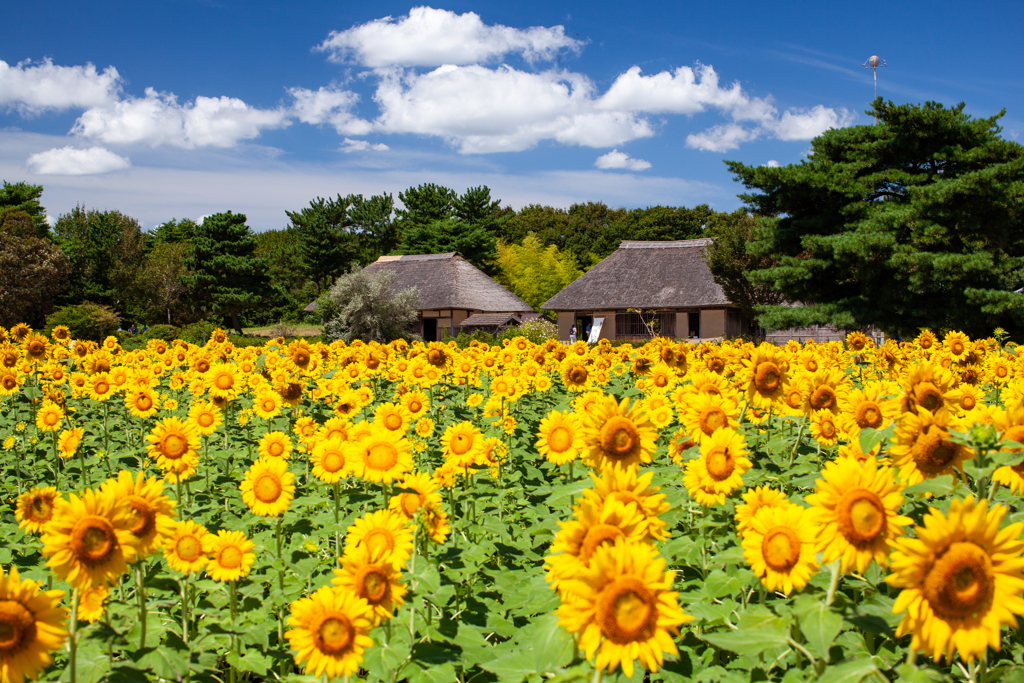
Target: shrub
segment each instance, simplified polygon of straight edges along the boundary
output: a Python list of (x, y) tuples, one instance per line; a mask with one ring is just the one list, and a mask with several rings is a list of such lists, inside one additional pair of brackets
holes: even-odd
[(484, 343), (492, 346), (495, 342), (494, 336), (482, 330), (477, 329), (471, 334), (464, 332), (460, 332), (458, 336), (453, 339), (459, 348), (468, 348), (473, 341)]
[(354, 266), (351, 272), (338, 278), (333, 287), (318, 300), (318, 311), (324, 318), (324, 337), (326, 341), (343, 340), (347, 342), (359, 339), (365, 342), (373, 340), (384, 343), (397, 339), (413, 340), (416, 336), (410, 332), (410, 327), (416, 319), (419, 295), (415, 288), (395, 292), (391, 289), (398, 275), (388, 270), (368, 273)]
[(181, 329), (176, 326), (161, 324), (151, 326), (143, 333), (139, 335), (143, 340), (147, 341), (151, 339), (160, 339), (169, 343), (178, 338), (181, 333)]
[(541, 344), (550, 339), (558, 339), (558, 329), (556, 324), (542, 318), (529, 320), (518, 327), (508, 329), (498, 334), (495, 340), (499, 345), (506, 339), (513, 339), (517, 337), (524, 337), (536, 344)]
[(183, 328), (180, 333), (182, 339), (190, 343), (202, 346), (208, 342), (211, 336), (218, 326), (208, 321), (201, 321), (191, 324)]
[(110, 307), (86, 302), (88, 303), (65, 306), (58, 309), (46, 319), (45, 333), (49, 335), (53, 328), (59, 325), (65, 325), (76, 339), (101, 342), (106, 336), (114, 334), (117, 330), (121, 322), (121, 318)]

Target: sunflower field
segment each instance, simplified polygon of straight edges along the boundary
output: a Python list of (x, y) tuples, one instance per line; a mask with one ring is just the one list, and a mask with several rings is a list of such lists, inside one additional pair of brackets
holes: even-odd
[(569, 681), (1024, 681), (1024, 641), (1016, 626), (1024, 607), (1024, 415), (1024, 359), (1012, 343), (923, 331), (915, 341), (880, 345), (856, 332), (843, 343), (765, 345), (737, 342), (690, 344), (657, 338), (641, 346), (508, 340), (503, 346), (270, 340), (261, 347), (235, 348), (219, 329), (204, 346), (155, 340), (142, 349), (72, 341), (63, 327), (44, 335), (20, 325), (0, 332), (0, 533), (0, 683), (39, 679), (82, 683), (163, 680), (204, 682), (358, 680), (398, 683)]

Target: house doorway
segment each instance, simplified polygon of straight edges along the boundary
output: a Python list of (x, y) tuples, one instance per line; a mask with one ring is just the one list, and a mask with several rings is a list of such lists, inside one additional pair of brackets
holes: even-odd
[[(691, 310), (686, 312), (688, 321), (688, 328), (685, 332), (687, 338), (701, 338), (700, 319), (700, 310)], [(682, 316), (677, 316), (677, 326), (681, 317)], [(678, 330), (677, 334), (684, 332), (683, 330)]]
[(593, 324), (593, 316), (578, 316), (576, 320), (577, 340), (588, 341), (588, 330)]
[(437, 320), (432, 318), (423, 318), (423, 337), (424, 341), (437, 341)]

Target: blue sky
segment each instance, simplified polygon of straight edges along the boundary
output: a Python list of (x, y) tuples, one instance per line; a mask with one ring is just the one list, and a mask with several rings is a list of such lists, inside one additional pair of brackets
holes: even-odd
[(41, 2), (5, 6), (5, 33), (0, 52), (0, 179), (44, 185), (43, 203), (53, 218), (80, 203), (90, 208), (119, 209), (150, 227), (170, 218), (197, 217), (223, 210), (244, 212), (255, 230), (283, 227), (286, 210), (297, 210), (316, 195), (393, 192), (424, 182), (438, 182), (459, 190), (486, 183), (495, 197), (516, 208), (532, 202), (560, 206), (591, 200), (621, 206), (708, 204), (726, 211), (740, 205), (724, 158), (754, 164), (798, 162), (822, 129), (870, 122), (863, 112), (872, 97), (871, 72), (861, 65), (874, 53), (889, 64), (879, 71), (879, 94), (898, 102), (966, 102), (972, 116), (990, 116), (1005, 108), (1004, 135), (1014, 140), (1024, 129), (1024, 80), (1018, 31), (1024, 23), (1024, 3), (907, 2), (903, 3), (743, 2), (451, 2), (419, 7), (408, 3), (175, 1), (146, 2)]

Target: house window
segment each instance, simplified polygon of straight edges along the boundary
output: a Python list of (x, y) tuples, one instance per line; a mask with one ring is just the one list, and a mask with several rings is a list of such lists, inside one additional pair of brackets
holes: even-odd
[(655, 336), (662, 336), (674, 339), (676, 333), (675, 328), (675, 322), (676, 316), (674, 312), (653, 312), (638, 313), (629, 312), (616, 314), (616, 339), (649, 339)]

